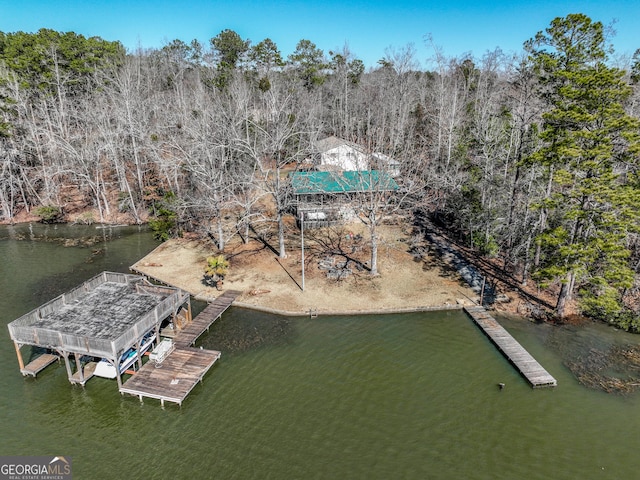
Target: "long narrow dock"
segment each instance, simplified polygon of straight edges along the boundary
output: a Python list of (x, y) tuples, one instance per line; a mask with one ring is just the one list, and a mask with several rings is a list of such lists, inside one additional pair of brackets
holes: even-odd
[(183, 329), (174, 337), (174, 342), (177, 348), (182, 348), (192, 346), (199, 337), (230, 307), (233, 302), (242, 292), (234, 290), (225, 291), (225, 292), (214, 300)]
[(487, 312), (483, 307), (477, 306), (473, 307), (464, 307), (464, 309), (470, 316), (473, 320), (484, 332), (507, 358), (529, 382), (533, 388), (549, 387), (553, 387), (557, 386), (557, 381), (490, 315)]

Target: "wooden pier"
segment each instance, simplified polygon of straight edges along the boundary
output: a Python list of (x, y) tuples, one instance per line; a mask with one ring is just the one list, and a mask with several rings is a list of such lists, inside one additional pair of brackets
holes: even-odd
[(233, 302), (242, 292), (234, 290), (228, 290), (218, 297), (211, 303), (187, 325), (175, 335), (174, 342), (177, 348), (189, 347), (193, 345), (198, 338), (230, 307)]
[[(35, 377), (38, 373), (51, 364), (56, 361), (60, 361), (60, 356), (53, 354), (45, 353), (40, 355), (23, 367), (20, 370), (23, 376), (29, 375)], [(21, 357), (18, 358), (21, 360)]]
[(229, 290), (218, 297), (180, 331), (176, 332), (173, 341), (176, 348), (161, 361), (148, 361), (143, 367), (124, 383), (120, 390), (122, 394), (129, 394), (138, 396), (141, 402), (145, 397), (159, 399), (164, 407), (165, 401), (181, 404), (198, 382), (202, 382), (203, 378), (208, 371), (221, 356), (221, 352), (192, 347), (196, 340), (230, 307), (233, 302), (242, 292), (233, 290)]
[(557, 381), (491, 316), (487, 312), (483, 307), (477, 306), (472, 307), (464, 307), (464, 309), (470, 316), (473, 320), (484, 332), (507, 358), (529, 382), (533, 388), (549, 387), (553, 387), (557, 386)]
[(199, 349), (189, 347), (176, 349), (161, 363), (149, 361), (120, 388), (120, 392), (138, 396), (142, 403), (144, 397), (158, 399), (164, 407), (165, 401), (181, 404), (198, 382), (202, 382), (204, 376), (213, 365), (220, 357), (220, 352), (211, 350)]

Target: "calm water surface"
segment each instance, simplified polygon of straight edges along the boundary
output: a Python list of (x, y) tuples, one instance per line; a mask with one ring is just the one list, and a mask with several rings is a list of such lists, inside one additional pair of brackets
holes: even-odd
[[(75, 479), (163, 478), (167, 479), (636, 479), (640, 470), (640, 396), (613, 396), (581, 386), (563, 365), (563, 350), (589, 349), (594, 339), (614, 343), (637, 342), (636, 338), (604, 328), (574, 331), (502, 318), (503, 324), (560, 382), (556, 389), (532, 390), (462, 312), (355, 317), (281, 318), (236, 308), (228, 311), (199, 344), (224, 352), (222, 358), (180, 408), (171, 404), (162, 409), (157, 401), (120, 396), (115, 381), (93, 378), (84, 388), (70, 385), (63, 365), (50, 367), (35, 379), (22, 378), (5, 324), (102, 270), (123, 271), (157, 245), (148, 232), (133, 227), (99, 231), (94, 227), (34, 227), (0, 227), (0, 455), (71, 455)], [(507, 385), (501, 392), (496, 386), (500, 381)]]

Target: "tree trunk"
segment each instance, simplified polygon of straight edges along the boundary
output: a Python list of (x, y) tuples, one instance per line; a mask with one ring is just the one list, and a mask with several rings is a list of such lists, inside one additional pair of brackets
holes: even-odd
[(286, 259), (285, 239), (284, 228), (284, 221), (282, 213), (278, 212), (277, 220), (278, 222), (278, 228), (279, 250), (279, 258)]
[(225, 241), (223, 225), (222, 213), (219, 211), (218, 212), (217, 227), (217, 231), (219, 250), (223, 251), (225, 247)]
[(525, 250), (525, 256), (523, 264), (522, 278), (521, 283), (522, 286), (527, 286), (530, 265), (530, 261), (529, 257), (530, 253), (530, 246), (532, 237), (530, 233), (527, 239)]
[(370, 274), (373, 276), (378, 275), (377, 261), (378, 251), (378, 239), (375, 224), (370, 224), (370, 234), (371, 256), (370, 261), (371, 267)]
[[(539, 229), (540, 233), (544, 231), (546, 227), (547, 215), (547, 211), (545, 206), (540, 210)], [(545, 200), (550, 198), (551, 194), (553, 178), (553, 166), (549, 166), (549, 179), (545, 196)], [(538, 240), (536, 243), (536, 250), (534, 260), (534, 266), (538, 267), (540, 263), (541, 251), (541, 244)]]
[(568, 300), (570, 300), (571, 296), (571, 287), (573, 284), (573, 279), (574, 275), (573, 272), (569, 272), (565, 280), (562, 284), (560, 292), (558, 298), (556, 307), (555, 312), (558, 317), (563, 318), (566, 316), (566, 309)]

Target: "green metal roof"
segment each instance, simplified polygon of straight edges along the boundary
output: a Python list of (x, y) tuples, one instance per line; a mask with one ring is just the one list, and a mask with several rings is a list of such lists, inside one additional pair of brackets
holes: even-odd
[(394, 179), (387, 173), (383, 171), (371, 170), (369, 171), (354, 171), (332, 172), (324, 171), (294, 172), (290, 174), (293, 190), (295, 195), (308, 194), (337, 193), (349, 193), (373, 191), (393, 191), (399, 188)]

